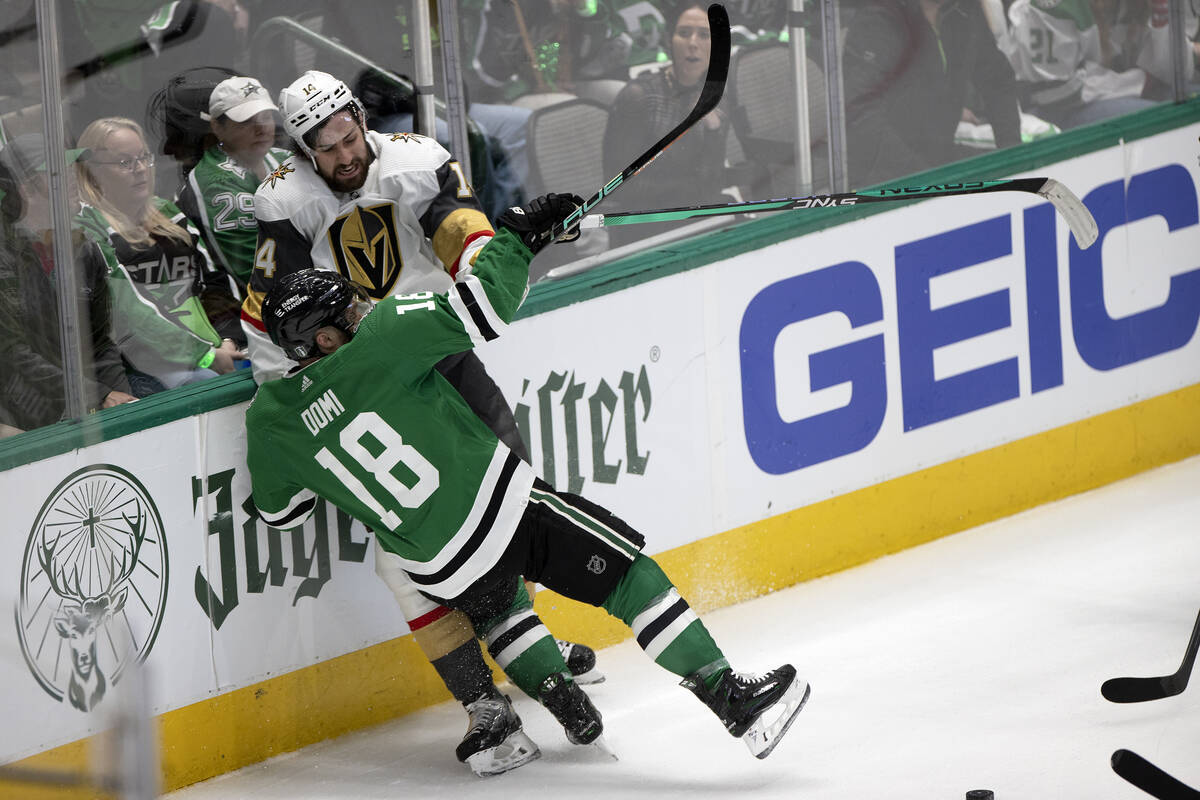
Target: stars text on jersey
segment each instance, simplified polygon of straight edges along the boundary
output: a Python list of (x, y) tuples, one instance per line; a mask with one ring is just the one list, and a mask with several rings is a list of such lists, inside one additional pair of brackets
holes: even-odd
[(193, 264), (191, 255), (178, 255), (168, 260), (167, 255), (162, 255), (158, 259), (127, 265), (126, 269), (133, 280), (141, 284), (164, 284), (180, 281), (190, 281), (192, 277)]

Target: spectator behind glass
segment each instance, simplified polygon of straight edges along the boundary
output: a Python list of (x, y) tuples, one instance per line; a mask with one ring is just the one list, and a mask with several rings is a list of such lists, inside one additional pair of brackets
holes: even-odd
[[(615, 175), (683, 119), (694, 106), (702, 89), (710, 58), (710, 31), (705, 3), (684, 2), (667, 19), (673, 63), (663, 68), (642, 72), (619, 92), (611, 108), (603, 142), (603, 173)], [(626, 193), (629, 207), (646, 208), (676, 207), (729, 200), (720, 194), (726, 183), (724, 167), (728, 124), (724, 112), (719, 109), (710, 112), (648, 167)], [(658, 225), (639, 225), (637, 232), (617, 227), (610, 231), (611, 241), (617, 242), (645, 236), (660, 229)]]
[(137, 397), (233, 371), (236, 360), (246, 358), (230, 338), (223, 339), (212, 326), (199, 298), (210, 260), (198, 233), (174, 204), (153, 194), (153, 156), (147, 149), (142, 128), (130, 119), (104, 118), (89, 124), (78, 143), (92, 151), (90, 158), (76, 164), (83, 203), (80, 219), (85, 232), (101, 247), (109, 269), (109, 285), (114, 307), (113, 322), (114, 336), (130, 369), (130, 383)]
[(869, 0), (855, 12), (848, 24), (844, 48), (844, 68), (850, 185), (865, 186), (948, 163), (961, 156), (953, 141), (971, 91), (982, 100), (983, 107), (969, 110), (992, 125), (997, 148), (1020, 144), (1020, 121), (1013, 70), (997, 46), (978, 0)]
[[(1170, 59), (1170, 34), (1166, 4), (1157, 0), (1152, 5), (1143, 0), (1057, 0), (1016, 0), (1008, 9), (1009, 34), (1000, 38), (1000, 45), (1015, 69), (1022, 90), (1023, 108), (1066, 129), (1145, 109), (1154, 104), (1153, 96), (1166, 100), (1173, 77)], [(1185, 60), (1185, 78), (1190, 80), (1195, 73), (1191, 58)], [(1195, 14), (1188, 10), (1186, 28), (1194, 28)]]
[[(58, 291), (60, 279), (54, 260), (44, 138), (39, 134), (25, 134), (9, 142), (0, 152), (0, 316), (0, 423), (10, 426), (10, 432), (35, 429), (61, 420), (66, 409)], [(118, 348), (109, 336), (110, 304), (105, 277), (107, 269), (97, 246), (74, 228), (71, 239), (76, 258), (79, 305), (86, 318), (79, 321), (83, 336), (84, 401), (88, 412), (133, 401)], [(69, 171), (68, 188), (71, 210), (78, 211), (77, 189)], [(75, 161), (84, 151), (68, 150), (67, 163)]]
[(209, 252), (218, 266), (236, 282), (235, 318), (240, 315), (240, 308), (254, 264), (257, 235), (257, 226), (254, 215), (254, 194), (261, 181), (291, 155), (289, 151), (274, 147), (278, 109), (261, 83), (253, 78), (235, 76), (222, 81), (212, 91), (200, 116), (210, 125), (215, 142), (188, 175), (178, 199), (178, 205), (193, 224), (201, 230)]
[(487, 102), (506, 102), (528, 93), (575, 92), (579, 82), (609, 79), (624, 80), (628, 78), (628, 60), (632, 39), (622, 31), (612, 31), (607, 15), (598, 14), (598, 0), (487, 0), (482, 10), (472, 66), (480, 84), (472, 99)]

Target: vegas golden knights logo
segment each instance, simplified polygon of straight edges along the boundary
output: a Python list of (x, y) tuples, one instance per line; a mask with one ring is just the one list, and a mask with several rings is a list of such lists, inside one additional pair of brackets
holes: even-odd
[(263, 180), (264, 183), (269, 182), (273, 189), (277, 181), (285, 179), (287, 174), (296, 172), (294, 168), (285, 162), (279, 166)]
[(392, 203), (382, 203), (374, 206), (364, 207), (355, 206), (348, 214), (338, 217), (328, 229), (329, 243), (340, 274), (364, 286), (373, 299), (379, 300), (388, 296), (402, 269)]

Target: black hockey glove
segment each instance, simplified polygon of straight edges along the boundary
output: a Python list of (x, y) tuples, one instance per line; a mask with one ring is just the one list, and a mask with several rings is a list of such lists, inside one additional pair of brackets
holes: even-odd
[[(578, 207), (583, 205), (584, 200), (575, 194), (551, 193), (535, 198), (523, 207), (513, 207), (502, 213), (496, 220), (497, 226), (511, 229), (535, 255), (550, 242), (550, 234), (555, 224), (566, 218)], [(573, 231), (560, 237), (559, 241), (571, 241), (579, 237), (579, 230), (577, 226)]]

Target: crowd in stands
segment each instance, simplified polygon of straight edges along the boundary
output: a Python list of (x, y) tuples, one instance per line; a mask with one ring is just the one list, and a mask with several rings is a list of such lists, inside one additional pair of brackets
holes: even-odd
[[(62, 313), (78, 314), (87, 410), (107, 408), (247, 367), (247, 341), (238, 318), (256, 263), (255, 188), (298, 154), (279, 124), (278, 91), (310, 67), (336, 73), (355, 90), (371, 130), (398, 132), (417, 129), (409, 0), (180, 0), (76, 0), (59, 5), (64, 73), (67, 172), (75, 279), (62, 282), (54, 257), (45, 139), (41, 132), (33, 4), (22, 19), (0, 18), (0, 70), (9, 85), (0, 98), (0, 435), (51, 425), (66, 414)], [(1191, 91), (1200, 50), (1195, 4), (1184, 4), (1184, 31), (1170, 27), (1167, 0), (841, 0), (842, 66), (851, 186), (860, 189), (955, 161), (986, 147), (1003, 148), (1173, 99), (1172, 36), (1185, 37), (1184, 79)], [(590, 194), (597, 187), (546, 185), (526, 136), (533, 117), (568, 99), (584, 98), (607, 112), (601, 148), (579, 155), (611, 177), (682, 118), (696, 100), (710, 59), (706, 4), (671, 0), (461, 0), (458, 46), (471, 126), (469, 162), (475, 191), (489, 219), (547, 190)], [(648, 169), (613, 208), (662, 208), (756, 198), (778, 190), (768, 168), (750, 169), (763, 142), (747, 134), (753, 112), (732, 89), (717, 108)], [(795, 23), (806, 26), (810, 40), (808, 70), (820, 76), (819, 3), (808, 3), (804, 19), (789, 18), (786, 0), (726, 0), (737, 52), (786, 47)], [(271, 19), (287, 16), (365, 58), (372, 66), (291, 36)], [(652, 224), (604, 234), (604, 248), (629, 243), (663, 230)], [(813, 153), (825, 153), (824, 126), (814, 119)], [(824, 190), (823, 163), (814, 163), (814, 191)], [(437, 120), (435, 137), (451, 146), (444, 118)], [(786, 136), (772, 158), (792, 158)], [(586, 236), (569, 253), (589, 253)], [(74, 286), (76, 297), (60, 298), (64, 285)]]

